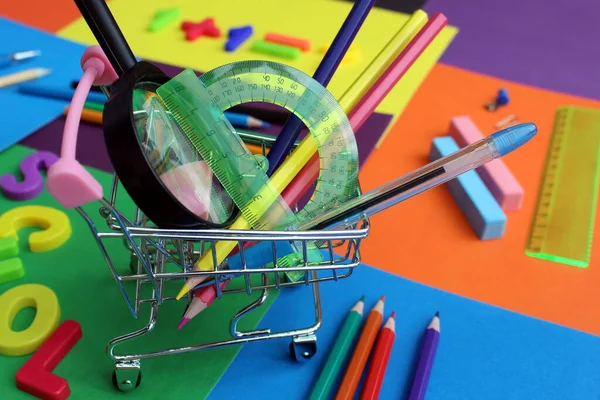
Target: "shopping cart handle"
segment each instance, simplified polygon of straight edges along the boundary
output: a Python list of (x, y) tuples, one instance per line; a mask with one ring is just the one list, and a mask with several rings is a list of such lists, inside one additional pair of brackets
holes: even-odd
[(93, 85), (103, 85), (112, 82), (118, 78), (99, 46), (91, 46), (85, 50), (81, 58), (81, 65), (84, 72), (82, 77), (77, 86), (70, 105), (70, 110), (66, 118), (63, 134), (60, 159), (49, 168), (47, 173), (48, 179), (48, 191), (63, 207), (68, 208), (78, 207), (93, 201), (101, 200), (103, 196), (103, 189), (101, 185), (76, 159), (76, 148), (79, 124), (85, 101)]

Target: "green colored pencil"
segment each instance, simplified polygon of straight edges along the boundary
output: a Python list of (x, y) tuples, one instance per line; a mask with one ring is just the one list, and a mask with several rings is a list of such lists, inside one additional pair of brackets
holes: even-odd
[(104, 106), (103, 104), (90, 101), (85, 101), (84, 106), (85, 109), (88, 109), (102, 112), (104, 108)]
[(364, 306), (364, 295), (350, 311), (341, 329), (318, 379), (311, 394), (309, 400), (318, 400), (327, 399), (333, 385), (348, 353), (360, 326), (363, 314)]

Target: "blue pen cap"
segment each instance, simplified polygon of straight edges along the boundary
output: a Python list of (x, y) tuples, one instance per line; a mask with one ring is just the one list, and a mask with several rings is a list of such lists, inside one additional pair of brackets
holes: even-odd
[(492, 134), (490, 137), (494, 142), (497, 147), (498, 155), (503, 156), (511, 152), (526, 143), (536, 135), (537, 129), (536, 125), (532, 123), (524, 123), (507, 128)]

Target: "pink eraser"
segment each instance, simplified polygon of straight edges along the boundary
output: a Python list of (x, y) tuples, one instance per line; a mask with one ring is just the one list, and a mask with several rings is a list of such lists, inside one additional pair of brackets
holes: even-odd
[[(524, 192), (522, 187), (508, 168), (501, 158), (498, 158), (476, 169), (476, 170), (493, 196), (504, 211), (510, 211), (517, 210), (521, 208)], [(461, 149), (484, 138), (482, 133), (468, 116), (460, 116), (452, 118), (449, 129), (449, 133)]]

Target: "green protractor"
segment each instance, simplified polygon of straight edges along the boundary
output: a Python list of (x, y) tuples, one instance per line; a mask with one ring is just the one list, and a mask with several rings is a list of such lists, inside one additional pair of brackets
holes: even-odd
[[(252, 228), (262, 230), (294, 229), (299, 223), (352, 198), (358, 194), (358, 151), (354, 135), (347, 117), (333, 96), (321, 85), (309, 76), (298, 70), (285, 65), (264, 61), (247, 61), (224, 65), (202, 75), (199, 79), (191, 69), (185, 70), (158, 89), (157, 93), (195, 148), (202, 156)], [(224, 111), (236, 105), (248, 102), (265, 102), (278, 105), (290, 111), (303, 121), (308, 128), (318, 150), (321, 172), (311, 199), (296, 215), (281, 197), (281, 188), (276, 187), (247, 148), (224, 115)], [(311, 251), (311, 261), (321, 261), (322, 257), (319, 251)]]

